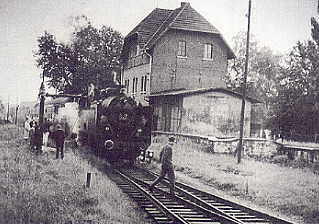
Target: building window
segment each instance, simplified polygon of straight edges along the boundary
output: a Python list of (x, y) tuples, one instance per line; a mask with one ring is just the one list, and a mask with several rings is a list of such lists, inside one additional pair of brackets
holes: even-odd
[(140, 49), (138, 44), (136, 47), (136, 56), (140, 55)]
[(59, 106), (54, 106), (54, 113), (57, 114), (58, 114)]
[(138, 85), (138, 78), (136, 78), (135, 85), (135, 93), (137, 93)]
[(147, 87), (147, 76), (144, 76), (144, 89), (143, 91), (146, 95)]
[(135, 76), (133, 79), (132, 90), (132, 94), (136, 93), (135, 92)]
[(141, 81), (141, 94), (146, 94), (147, 86), (147, 76), (145, 75), (146, 76), (142, 76)]
[(186, 41), (179, 41), (178, 46), (178, 56), (186, 57)]
[(213, 45), (211, 44), (205, 44), (204, 47), (204, 59), (213, 59)]
[(127, 93), (129, 93), (129, 80), (125, 80), (125, 85)]
[(134, 77), (133, 80), (132, 91), (132, 95), (135, 95), (137, 93), (138, 85), (138, 78)]
[(136, 53), (135, 54), (135, 50), (134, 52), (135, 48), (131, 48), (129, 52), (129, 58), (130, 58), (134, 57)]
[(136, 46), (132, 46), (129, 52), (129, 56), (130, 58), (135, 57), (139, 55), (140, 50), (138, 45), (134, 45)]
[(142, 76), (141, 79), (141, 93), (143, 93), (144, 87), (144, 76)]

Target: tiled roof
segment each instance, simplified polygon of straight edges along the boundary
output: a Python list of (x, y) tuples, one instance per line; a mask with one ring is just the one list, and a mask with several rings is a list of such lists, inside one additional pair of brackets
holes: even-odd
[(153, 35), (163, 23), (173, 10), (162, 9), (156, 8), (135, 27), (126, 37), (127, 38), (135, 34), (139, 35), (138, 36), (138, 43), (143, 46)]
[(220, 32), (202, 16), (188, 4), (185, 4), (185, 5), (181, 11), (181, 12), (175, 19), (171, 25), (170, 23), (170, 28), (177, 29), (189, 30), (203, 32), (214, 33), (219, 34)]
[(155, 32), (154, 33), (151, 38), (150, 38), (146, 44), (147, 44), (147, 48), (148, 46), (152, 46), (166, 31), (170, 28), (170, 26), (182, 11), (183, 10), (183, 6), (172, 11), (169, 15), (161, 25), (157, 31)]
[(211, 24), (201, 15), (195, 10), (191, 7), (189, 3), (182, 3), (181, 7), (174, 10), (162, 9), (156, 8), (134, 28), (126, 37), (126, 39), (132, 37), (134, 34), (137, 35), (138, 40), (138, 44), (143, 48), (148, 48), (152, 47), (161, 36), (165, 34), (167, 30), (172, 29), (183, 30), (208, 33), (215, 34), (219, 35), (222, 40), (226, 46), (228, 51), (228, 58), (234, 58), (234, 53), (225, 41), (219, 31)]

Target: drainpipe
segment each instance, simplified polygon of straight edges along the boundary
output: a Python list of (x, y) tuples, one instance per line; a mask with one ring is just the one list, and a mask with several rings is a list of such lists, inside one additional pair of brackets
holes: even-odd
[(149, 92), (151, 95), (151, 80), (152, 66), (152, 56), (147, 52), (148, 48), (146, 48), (145, 50), (144, 48), (144, 53), (150, 58), (149, 65)]

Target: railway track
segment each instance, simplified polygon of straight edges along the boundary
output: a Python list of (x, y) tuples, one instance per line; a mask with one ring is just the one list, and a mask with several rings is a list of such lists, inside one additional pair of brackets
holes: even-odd
[(254, 210), (226, 200), (211, 194), (204, 192), (181, 183), (176, 183), (175, 197), (169, 194), (169, 189), (167, 179), (158, 185), (151, 194), (149, 190), (149, 185), (158, 175), (144, 169), (136, 167), (132, 169), (112, 169), (108, 170), (109, 177), (126, 193), (134, 200), (138, 203), (141, 208), (158, 224), (175, 223), (214, 224), (281, 224), (290, 224), (292, 223)]

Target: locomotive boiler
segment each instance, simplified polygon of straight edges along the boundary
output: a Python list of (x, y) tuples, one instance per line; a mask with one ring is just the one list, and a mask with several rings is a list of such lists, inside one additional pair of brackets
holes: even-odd
[(102, 157), (111, 162), (126, 160), (132, 163), (141, 154), (146, 155), (146, 150), (151, 142), (151, 125), (152, 111), (149, 106), (143, 106), (134, 99), (128, 96), (119, 88), (110, 88), (90, 103), (90, 105), (80, 110), (79, 114), (80, 120), (80, 141), (85, 142), (93, 148), (98, 156)]

